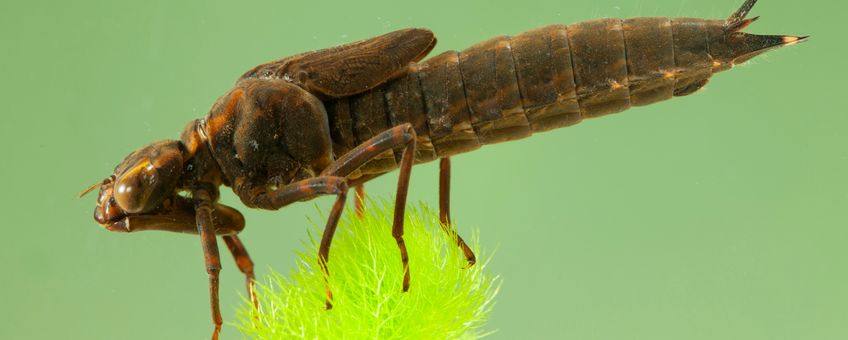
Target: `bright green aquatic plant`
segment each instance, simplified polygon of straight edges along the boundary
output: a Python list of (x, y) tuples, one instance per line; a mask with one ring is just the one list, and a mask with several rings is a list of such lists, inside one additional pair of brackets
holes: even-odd
[(285, 339), (294, 338), (317, 339), (477, 339), (489, 334), (483, 328), (493, 306), (493, 299), (498, 292), (500, 280), (486, 271), (489, 256), (480, 253), (477, 234), (472, 235), (470, 245), (478, 255), (478, 263), (468, 269), (464, 256), (455, 244), (440, 228), (438, 215), (423, 205), (418, 209), (407, 209), (404, 237), (408, 248), (411, 283), (408, 293), (401, 293), (402, 267), (397, 245), (391, 234), (391, 204), (370, 202), (368, 211), (361, 220), (349, 212), (338, 227), (329, 256), (330, 283), (333, 293), (333, 310), (325, 311), (324, 280), (317, 261), (317, 239), (311, 235), (321, 235), (317, 227), (311, 233), (307, 251), (299, 253), (298, 267), (287, 276), (271, 272), (265, 284), (259, 284), (258, 293), (261, 307), (258, 312), (246, 301), (238, 312), (240, 322), (236, 326), (250, 339)]

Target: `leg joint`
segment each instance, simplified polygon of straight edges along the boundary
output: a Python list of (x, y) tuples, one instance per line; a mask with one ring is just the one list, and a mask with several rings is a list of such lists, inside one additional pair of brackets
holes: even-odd
[(221, 266), (218, 264), (210, 264), (212, 265), (207, 265), (206, 268), (207, 273), (211, 276), (213, 275), (216, 276), (220, 273), (221, 269)]

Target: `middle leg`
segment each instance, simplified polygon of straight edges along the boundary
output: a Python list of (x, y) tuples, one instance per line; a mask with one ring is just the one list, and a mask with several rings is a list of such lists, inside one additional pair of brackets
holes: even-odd
[(392, 233), (400, 250), (404, 276), (402, 283), (402, 289), (405, 293), (409, 288), (410, 278), (408, 262), (408, 254), (403, 237), (403, 227), (407, 195), (412, 166), (414, 162), (416, 134), (410, 123), (404, 123), (381, 133), (364, 142), (337, 160), (323, 171), (321, 175), (336, 176), (346, 176), (366, 163), (386, 151), (401, 147), (404, 148), (399, 168), (399, 174), (392, 228)]
[(328, 261), (330, 245), (343, 209), (348, 189), (347, 179), (342, 177), (322, 175), (288, 184), (284, 187), (269, 191), (268, 188), (246, 186), (240, 189), (240, 194), (245, 195), (251, 206), (274, 210), (295, 202), (314, 198), (323, 195), (336, 195), (337, 199), (327, 221), (318, 252), (318, 262), (324, 276), (326, 291), (326, 309), (332, 309), (332, 293), (329, 283), (329, 272)]
[(358, 218), (364, 218), (364, 199), (365, 195), (364, 184), (356, 184), (355, 187), (355, 211)]

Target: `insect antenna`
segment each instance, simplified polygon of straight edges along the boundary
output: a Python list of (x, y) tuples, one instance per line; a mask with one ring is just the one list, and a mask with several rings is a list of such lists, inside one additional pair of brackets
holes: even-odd
[(78, 197), (81, 198), (88, 194), (89, 193), (95, 190), (95, 189), (103, 184), (103, 181), (99, 182), (98, 182), (85, 189), (78, 194)]

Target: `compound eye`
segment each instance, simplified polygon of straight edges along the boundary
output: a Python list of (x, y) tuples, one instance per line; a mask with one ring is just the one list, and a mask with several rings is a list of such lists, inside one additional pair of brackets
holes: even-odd
[(150, 199), (156, 187), (157, 177), (157, 172), (152, 163), (148, 160), (144, 160), (135, 166), (129, 169), (117, 179), (114, 189), (114, 197), (120, 207), (128, 213), (139, 213), (148, 210), (147, 203)]
[(123, 173), (119, 174), (114, 185), (113, 195), (118, 205), (128, 213), (145, 213), (153, 210), (167, 197), (174, 192), (179, 177), (183, 162), (179, 148), (166, 144), (155, 144), (143, 151), (142, 156), (137, 158), (132, 166), (127, 167)]

